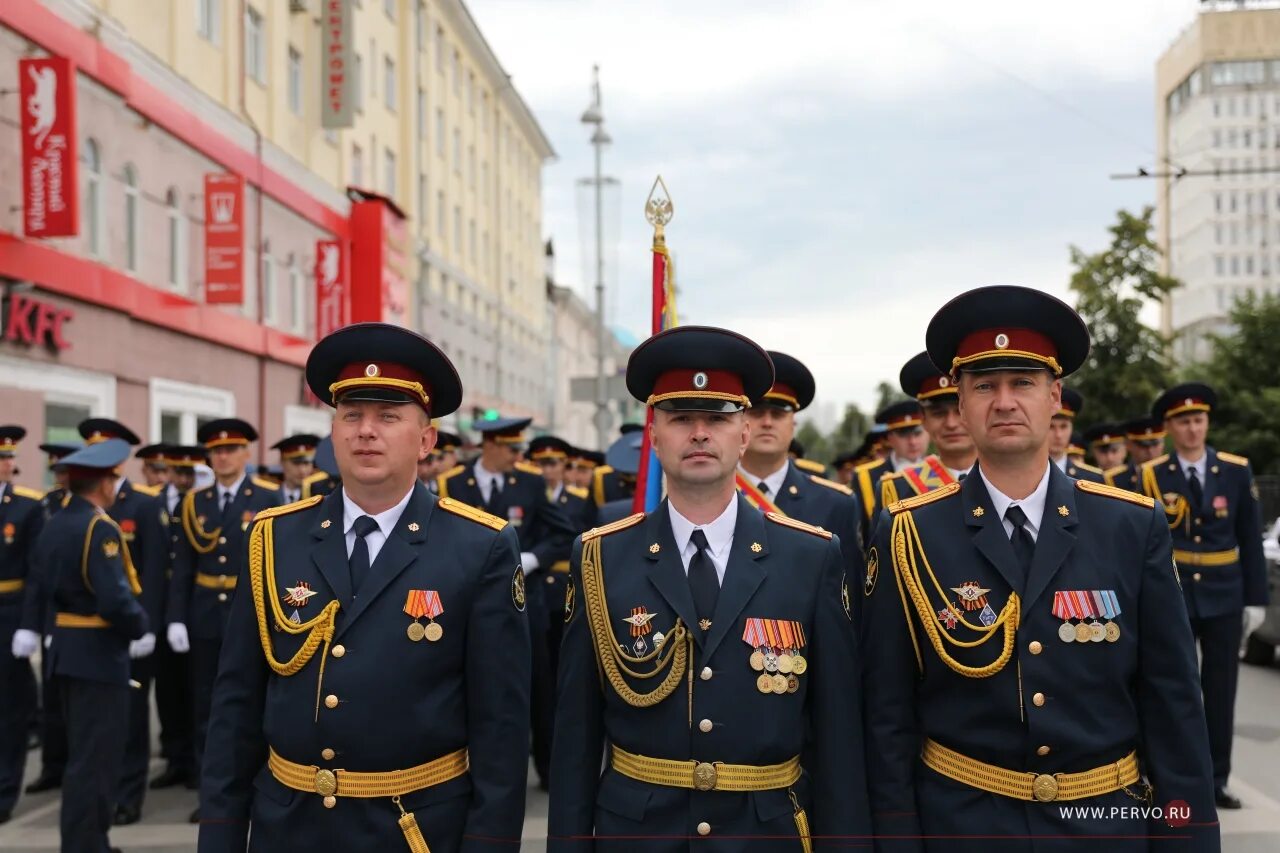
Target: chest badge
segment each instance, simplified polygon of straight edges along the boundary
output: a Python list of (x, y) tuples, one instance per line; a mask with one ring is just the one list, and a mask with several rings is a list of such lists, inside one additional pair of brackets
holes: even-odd
[[(438, 591), (428, 590), (409, 590), (403, 611), (415, 620), (406, 628), (407, 637), (413, 642), (419, 642), (425, 638), (428, 642), (436, 642), (443, 637), (443, 629), (434, 619), (443, 613), (443, 607)], [(424, 617), (429, 620), (425, 627), (419, 620)]]
[(974, 581), (970, 581), (952, 589), (958, 596), (957, 602), (960, 608), (968, 612), (978, 612), (978, 618), (985, 627), (989, 627), (995, 622), (997, 618), (986, 597), (991, 589), (981, 587)]
[(318, 593), (314, 590), (312, 590), (307, 582), (299, 580), (294, 587), (285, 587), (286, 594), (283, 598), (283, 602), (288, 606), (299, 608), (306, 606), (310, 599)]
[(14, 543), (16, 532), (16, 527), (14, 523), (10, 522), (3, 525), (3, 532), (4, 540), (6, 545), (11, 545)]
[(757, 678), (757, 689), (762, 693), (783, 694), (796, 692), (799, 688), (799, 677), (808, 671), (808, 662), (801, 652), (806, 643), (803, 625), (796, 621), (752, 617), (746, 619), (742, 639), (752, 650), (749, 659), (749, 666), (760, 674)]
[[(1052, 607), (1052, 614), (1063, 621), (1058, 632), (1060, 640), (1067, 643), (1078, 642), (1117, 642), (1122, 634), (1120, 628), (1114, 620), (1121, 614), (1121, 608), (1115, 590), (1061, 590), (1055, 592)], [(1099, 621), (1105, 619), (1105, 623)]]
[(651, 622), (655, 614), (649, 613), (644, 606), (631, 608), (631, 615), (624, 618), (630, 627), (630, 633), (633, 638), (632, 649), (637, 656), (642, 656), (647, 652), (648, 644), (645, 637), (654, 630)]

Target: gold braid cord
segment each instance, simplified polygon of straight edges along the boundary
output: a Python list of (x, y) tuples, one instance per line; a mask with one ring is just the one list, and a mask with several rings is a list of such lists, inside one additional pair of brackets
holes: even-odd
[(181, 510), (181, 517), (183, 529), (190, 544), (195, 551), (200, 554), (207, 554), (212, 552), (216, 546), (221, 533), (221, 528), (217, 528), (212, 531), (205, 531), (202, 526), (196, 513), (194, 503), (196, 489), (190, 489), (184, 498)]
[(1157, 503), (1164, 510), (1169, 527), (1171, 531), (1176, 530), (1180, 525), (1184, 527), (1187, 536), (1191, 536), (1190, 525), (1190, 510), (1189, 503), (1180, 493), (1172, 504), (1166, 502), (1159, 486), (1154, 465), (1148, 464), (1142, 468), (1142, 483), (1143, 491)]
[(116, 530), (121, 547), (121, 555), (124, 566), (126, 580), (130, 590), (135, 597), (141, 595), (142, 590), (137, 572), (121, 530), (116, 522), (108, 516), (101, 514), (95, 514), (91, 520), (85, 534), (84, 545), (82, 551), (82, 562), (81, 571), (84, 582), (89, 591), (93, 593), (93, 588), (88, 579), (88, 562), (93, 528), (99, 521), (104, 521)]
[[(325, 663), (334, 632), (336, 616), (341, 604), (336, 599), (328, 603), (317, 616), (305, 622), (295, 623), (286, 618), (276, 596), (266, 597), (265, 588), (275, 589), (273, 529), (273, 518), (268, 517), (255, 523), (250, 537), (249, 550), (249, 573), (261, 644), (268, 664), (275, 673), (283, 677), (293, 676), (308, 664), (323, 643), (324, 649), (319, 670), (316, 693), (316, 716), (317, 720)], [(266, 610), (266, 600), (271, 602), (272, 617), (276, 628), (290, 634), (307, 634), (304, 643), (290, 660), (281, 663), (274, 655), (269, 633)]]
[[(911, 512), (904, 512), (894, 516), (891, 531), (894, 570), (905, 611), (910, 601), (935, 652), (948, 667), (965, 677), (976, 678), (988, 677), (1001, 671), (1010, 659), (1015, 645), (1020, 611), (1020, 598), (1014, 591), (1010, 593), (1008, 600), (991, 626), (975, 625), (967, 621), (961, 612), (953, 608), (945, 591), (932, 570)], [(959, 648), (975, 648), (984, 645), (1003, 628), (1003, 646), (999, 655), (989, 664), (979, 667), (964, 665), (949, 654), (943, 641)], [(975, 641), (962, 641), (955, 638), (943, 627), (920, 576), (921, 563), (943, 605), (941, 609), (949, 609), (964, 627), (980, 635)], [(910, 612), (906, 612), (907, 623), (920, 667), (923, 672), (923, 659)]]
[[(582, 549), (582, 588), (584, 607), (591, 631), (597, 657), (606, 678), (617, 694), (629, 705), (642, 708), (654, 706), (669, 697), (679, 685), (687, 669), (689, 650), (692, 640), (681, 620), (677, 619), (667, 638), (650, 653), (639, 657), (630, 655), (616, 639), (609, 620), (601, 559), (601, 541), (598, 537), (584, 541)], [(622, 674), (643, 680), (657, 677), (665, 673), (660, 684), (649, 693), (639, 693), (628, 685)], [(652, 663), (651, 671), (641, 672), (631, 667)]]

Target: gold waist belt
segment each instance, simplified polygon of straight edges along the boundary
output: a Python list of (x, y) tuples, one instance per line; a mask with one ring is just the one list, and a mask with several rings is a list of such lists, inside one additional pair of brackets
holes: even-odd
[(1139, 781), (1136, 753), (1131, 753), (1116, 762), (1086, 771), (1074, 773), (1040, 774), (1010, 770), (975, 760), (928, 739), (922, 751), (922, 759), (927, 766), (946, 777), (978, 789), (1018, 800), (1046, 802), (1077, 800), (1108, 794)]
[(550, 569), (552, 573), (568, 573), (570, 570), (570, 562), (567, 560), (562, 560), (553, 564)]
[(646, 783), (703, 791), (759, 791), (790, 787), (801, 775), (800, 760), (798, 756), (781, 764), (757, 766), (662, 759), (636, 755), (612, 745), (612, 767), (623, 775)]
[(11, 580), (0, 580), (0, 594), (14, 593), (23, 590), (26, 582), (22, 579), (13, 579)]
[(55, 616), (55, 627), (68, 628), (104, 629), (111, 627), (110, 623), (98, 615), (87, 615), (64, 612), (57, 612)]
[(1229, 550), (1205, 552), (1196, 552), (1174, 549), (1173, 554), (1176, 563), (1181, 565), (1202, 566), (1222, 566), (1236, 564), (1239, 560), (1239, 548), (1234, 548)]
[(215, 575), (202, 572), (197, 572), (195, 576), (195, 581), (197, 585), (205, 588), (219, 590), (231, 590), (236, 588), (238, 578), (233, 575)]

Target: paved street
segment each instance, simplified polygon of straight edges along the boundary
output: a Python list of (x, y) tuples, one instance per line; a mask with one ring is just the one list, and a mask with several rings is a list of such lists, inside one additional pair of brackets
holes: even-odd
[[(1223, 814), (1224, 850), (1230, 853), (1271, 853), (1280, 848), (1280, 714), (1280, 666), (1265, 669), (1244, 665), (1242, 669), (1236, 731), (1235, 769), (1231, 786), (1247, 805), (1241, 812)], [(194, 803), (194, 793), (184, 789), (149, 792), (142, 823), (112, 831), (112, 843), (127, 851), (147, 851), (151, 853), (188, 853), (195, 850), (195, 828), (184, 822)], [(10, 853), (36, 853), (58, 849), (58, 796), (55, 792), (22, 798), (12, 821), (0, 829), (0, 849)], [(547, 797), (534, 786), (529, 789), (529, 805), (522, 851), (536, 853), (545, 849)], [(32, 752), (28, 767), (28, 779), (38, 770), (37, 753)]]

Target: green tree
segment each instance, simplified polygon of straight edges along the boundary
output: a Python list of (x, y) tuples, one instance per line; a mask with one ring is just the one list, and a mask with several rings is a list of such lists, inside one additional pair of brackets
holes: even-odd
[(1085, 396), (1084, 423), (1126, 420), (1145, 412), (1156, 396), (1169, 385), (1170, 372), (1165, 353), (1167, 342), (1160, 333), (1143, 323), (1139, 317), (1146, 304), (1162, 302), (1181, 282), (1157, 272), (1159, 250), (1151, 236), (1153, 208), (1147, 206), (1138, 217), (1121, 209), (1115, 224), (1109, 228), (1111, 243), (1104, 251), (1089, 255), (1075, 246), (1069, 247), (1074, 271), (1069, 284), (1077, 299), (1076, 309), (1089, 327), (1092, 345), (1085, 364), (1068, 382)]
[(885, 381), (881, 381), (876, 385), (877, 401), (874, 414), (879, 412), (892, 403), (908, 399), (902, 392), (898, 385)]
[[(856, 404), (851, 403), (846, 406), (844, 414), (840, 423), (830, 435), (828, 439), (829, 451), (832, 458), (838, 454), (855, 450), (868, 430), (870, 424), (869, 419)], [(830, 461), (830, 457), (824, 461)]]
[(1250, 293), (1234, 302), (1230, 315), (1233, 334), (1213, 336), (1213, 355), (1207, 363), (1188, 369), (1187, 381), (1205, 381), (1215, 389), (1219, 399), (1211, 416), (1210, 443), (1215, 447), (1249, 457), (1255, 473), (1280, 473), (1280, 384), (1276, 371), (1280, 361), (1280, 297)]
[(824, 435), (812, 421), (804, 420), (795, 431), (795, 438), (805, 447), (805, 458), (828, 463), (834, 455), (831, 450), (828, 437)]

